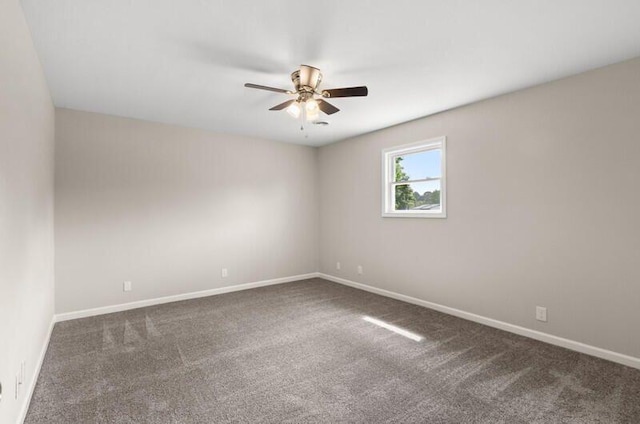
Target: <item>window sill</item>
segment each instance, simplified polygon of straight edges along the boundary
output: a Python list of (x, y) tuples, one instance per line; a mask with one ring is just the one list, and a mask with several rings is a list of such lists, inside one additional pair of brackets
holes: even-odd
[(431, 213), (425, 212), (383, 212), (381, 216), (384, 218), (436, 218), (443, 219), (447, 217), (445, 212), (435, 212)]

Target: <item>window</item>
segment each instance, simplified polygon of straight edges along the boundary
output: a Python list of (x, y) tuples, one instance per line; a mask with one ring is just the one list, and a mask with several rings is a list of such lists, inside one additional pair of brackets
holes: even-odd
[(383, 150), (382, 155), (383, 177), (383, 202), (382, 217), (401, 217), (446, 218), (445, 163), (445, 157), (446, 137), (439, 138), (408, 145), (400, 146)]

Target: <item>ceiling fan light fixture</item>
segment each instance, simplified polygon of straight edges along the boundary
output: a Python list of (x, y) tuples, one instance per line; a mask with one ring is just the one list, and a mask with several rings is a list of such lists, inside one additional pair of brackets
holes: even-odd
[(286, 109), (287, 113), (294, 118), (298, 118), (299, 117), (301, 113), (301, 109), (300, 105), (298, 101), (291, 103)]
[(318, 104), (318, 103), (315, 99), (311, 98), (305, 102), (306, 121), (314, 121), (318, 119), (320, 110)]
[(318, 104), (316, 100), (312, 98), (308, 100), (307, 100), (305, 105), (307, 113), (313, 114), (317, 114), (319, 110)]
[(326, 98), (343, 97), (356, 97), (368, 95), (368, 88), (365, 86), (338, 88), (319, 91), (318, 88), (322, 80), (322, 74), (319, 69), (306, 65), (300, 65), (300, 68), (292, 73), (291, 78), (295, 89), (294, 91), (250, 83), (246, 83), (245, 87), (298, 96), (270, 108), (269, 111), (277, 111), (286, 110), (289, 115), (296, 119), (301, 117), (302, 121), (314, 122), (318, 121), (320, 112), (322, 112), (327, 115), (331, 115), (341, 111), (336, 107), (324, 99)]

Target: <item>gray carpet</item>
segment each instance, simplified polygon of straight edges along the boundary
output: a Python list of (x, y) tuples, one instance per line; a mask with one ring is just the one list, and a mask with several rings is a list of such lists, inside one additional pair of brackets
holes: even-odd
[[(25, 423), (282, 423), (286, 422), (373, 423), (640, 423), (640, 371), (535, 341), (426, 309), (322, 280), (314, 279), (64, 322), (56, 324)], [(366, 315), (424, 337), (418, 342), (364, 319)]]

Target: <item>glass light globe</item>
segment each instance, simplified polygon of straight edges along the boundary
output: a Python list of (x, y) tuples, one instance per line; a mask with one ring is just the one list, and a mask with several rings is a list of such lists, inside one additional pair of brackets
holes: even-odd
[(300, 105), (298, 101), (291, 103), (286, 109), (286, 110), (292, 117), (297, 118), (299, 117), (301, 113), (301, 109)]
[(306, 117), (308, 121), (312, 121), (318, 118), (319, 113), (319, 109), (318, 102), (314, 99), (310, 99), (308, 100), (307, 100), (305, 105)]

